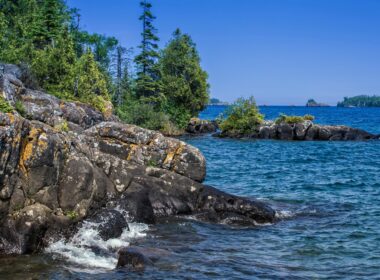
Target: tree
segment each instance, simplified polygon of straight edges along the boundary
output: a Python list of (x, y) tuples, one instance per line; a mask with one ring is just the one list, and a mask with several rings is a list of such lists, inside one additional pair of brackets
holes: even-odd
[(74, 83), (73, 81), (74, 69), (76, 61), (76, 56), (74, 50), (74, 44), (72, 39), (68, 30), (65, 30), (56, 40), (55, 45), (50, 45), (41, 50), (34, 50), (34, 54), (30, 64), (31, 64), (32, 72), (39, 85), (50, 93), (61, 98), (71, 98), (73, 95)]
[(170, 114), (180, 127), (184, 127), (191, 117), (197, 116), (199, 112), (203, 110), (207, 104), (209, 99), (209, 86), (207, 82), (208, 75), (201, 67), (200, 62), (200, 58), (195, 45), (190, 36), (186, 34), (182, 34), (178, 28), (173, 34), (173, 37), (162, 53), (159, 63), (162, 77), (162, 90), (167, 102), (166, 110)]
[(240, 98), (228, 109), (226, 118), (221, 120), (220, 126), (222, 133), (229, 132), (245, 135), (253, 133), (257, 128), (263, 121), (264, 117), (259, 111), (254, 98), (251, 97), (247, 99)]
[(158, 82), (159, 77), (159, 73), (157, 65), (157, 59), (159, 58), (158, 47), (157, 43), (159, 39), (156, 35), (157, 30), (153, 25), (153, 21), (155, 18), (151, 11), (152, 4), (145, 0), (140, 3), (144, 13), (139, 18), (143, 24), (142, 40), (140, 46), (141, 52), (135, 59), (137, 70), (136, 92), (139, 97), (145, 98), (152, 102), (159, 102), (159, 92), (160, 86)]
[(99, 100), (109, 100), (109, 97), (106, 80), (103, 74), (100, 70), (98, 65), (94, 58), (94, 55), (89, 48), (88, 51), (77, 61), (75, 69), (74, 79), (75, 79), (74, 83), (77, 89), (74, 96), (83, 101), (91, 101), (96, 99)]
[(61, 0), (45, 0), (38, 4), (41, 6), (34, 21), (37, 28), (34, 29), (34, 42), (37, 48), (42, 48), (50, 44), (54, 47), (56, 42), (64, 30), (69, 24), (70, 16), (63, 1)]

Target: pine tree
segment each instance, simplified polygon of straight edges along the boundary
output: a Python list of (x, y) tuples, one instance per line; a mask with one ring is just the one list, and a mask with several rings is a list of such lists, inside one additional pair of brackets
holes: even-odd
[(33, 33), (35, 47), (42, 49), (47, 45), (51, 45), (54, 47), (58, 39), (64, 30), (69, 26), (70, 22), (70, 15), (63, 1), (61, 0), (45, 0), (41, 3), (37, 3), (38, 6), (38, 10), (30, 14), (34, 17), (33, 24), (34, 28), (32, 29)]
[(90, 49), (77, 61), (75, 68), (73, 85), (75, 98), (83, 102), (88, 103), (92, 105), (102, 111), (104, 110), (104, 106), (105, 102), (109, 100), (109, 96), (106, 79), (94, 58), (94, 56)]
[(162, 52), (162, 56), (159, 62), (162, 76), (163, 92), (167, 101), (167, 105), (166, 110), (181, 127), (187, 124), (188, 120), (192, 117), (197, 116), (199, 112), (203, 110), (208, 102), (209, 96), (209, 86), (207, 82), (208, 75), (201, 67), (200, 62), (200, 58), (195, 45), (190, 36), (182, 33), (178, 28), (173, 34), (173, 37), (167, 46)]
[(146, 0), (140, 3), (144, 13), (139, 18), (143, 24), (142, 40), (140, 45), (141, 53), (134, 59), (137, 66), (137, 73), (136, 90), (138, 97), (146, 98), (150, 101), (157, 102), (159, 97), (159, 83), (157, 82), (159, 78), (159, 73), (157, 65), (157, 59), (159, 58), (158, 45), (159, 38), (156, 36), (157, 30), (153, 25), (154, 17), (151, 11), (152, 5)]
[(50, 93), (61, 98), (71, 98), (73, 95), (73, 79), (76, 56), (74, 50), (74, 42), (68, 30), (64, 30), (60, 35), (54, 45), (50, 45), (41, 50), (34, 50), (34, 54), (31, 63), (32, 71), (39, 85)]
[(122, 46), (118, 46), (116, 49), (116, 76), (115, 87), (115, 91), (113, 99), (115, 105), (117, 106), (121, 106), (122, 104), (122, 87), (123, 69), (124, 55), (126, 51)]

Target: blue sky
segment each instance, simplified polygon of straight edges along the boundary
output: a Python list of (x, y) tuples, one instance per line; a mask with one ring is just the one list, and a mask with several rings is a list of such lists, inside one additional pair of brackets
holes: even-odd
[[(238, 97), (254, 95), (259, 104), (274, 105), (304, 105), (308, 98), (314, 98), (318, 101), (334, 104), (345, 96), (351, 96), (361, 94), (380, 94), (380, 1), (376, 0), (152, 0), (153, 12), (157, 17), (155, 24), (159, 31), (160, 45), (164, 46), (177, 26), (190, 35), (196, 43), (202, 59), (202, 65), (209, 74), (209, 81), (211, 85), (211, 95), (226, 101), (232, 101)], [(115, 36), (124, 46), (136, 48), (140, 41), (141, 23), (137, 20), (141, 13), (138, 0), (67, 0), (69, 6), (79, 8), (82, 16), (81, 26), (88, 31)]]

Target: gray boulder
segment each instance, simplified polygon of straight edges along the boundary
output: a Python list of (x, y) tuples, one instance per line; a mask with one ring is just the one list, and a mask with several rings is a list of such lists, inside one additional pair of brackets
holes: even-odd
[(186, 132), (190, 134), (198, 134), (213, 133), (217, 131), (218, 129), (218, 125), (216, 121), (202, 120), (198, 118), (192, 118), (189, 122), (186, 128)]

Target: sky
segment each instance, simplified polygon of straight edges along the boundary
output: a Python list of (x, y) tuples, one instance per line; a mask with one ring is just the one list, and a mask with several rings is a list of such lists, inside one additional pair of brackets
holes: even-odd
[[(152, 0), (152, 11), (157, 18), (155, 23), (160, 39), (160, 46), (164, 47), (177, 27), (192, 37), (196, 44), (201, 57), (202, 67), (208, 72), (211, 96), (230, 102), (239, 97), (254, 96), (259, 105), (304, 105), (309, 98), (313, 98), (317, 101), (334, 105), (344, 97), (362, 94), (380, 95), (380, 0)], [(88, 31), (116, 37), (124, 47), (133, 48), (137, 53), (142, 25), (138, 18), (141, 13), (138, 0), (67, 0), (68, 6), (79, 8), (81, 16), (81, 27)]]

